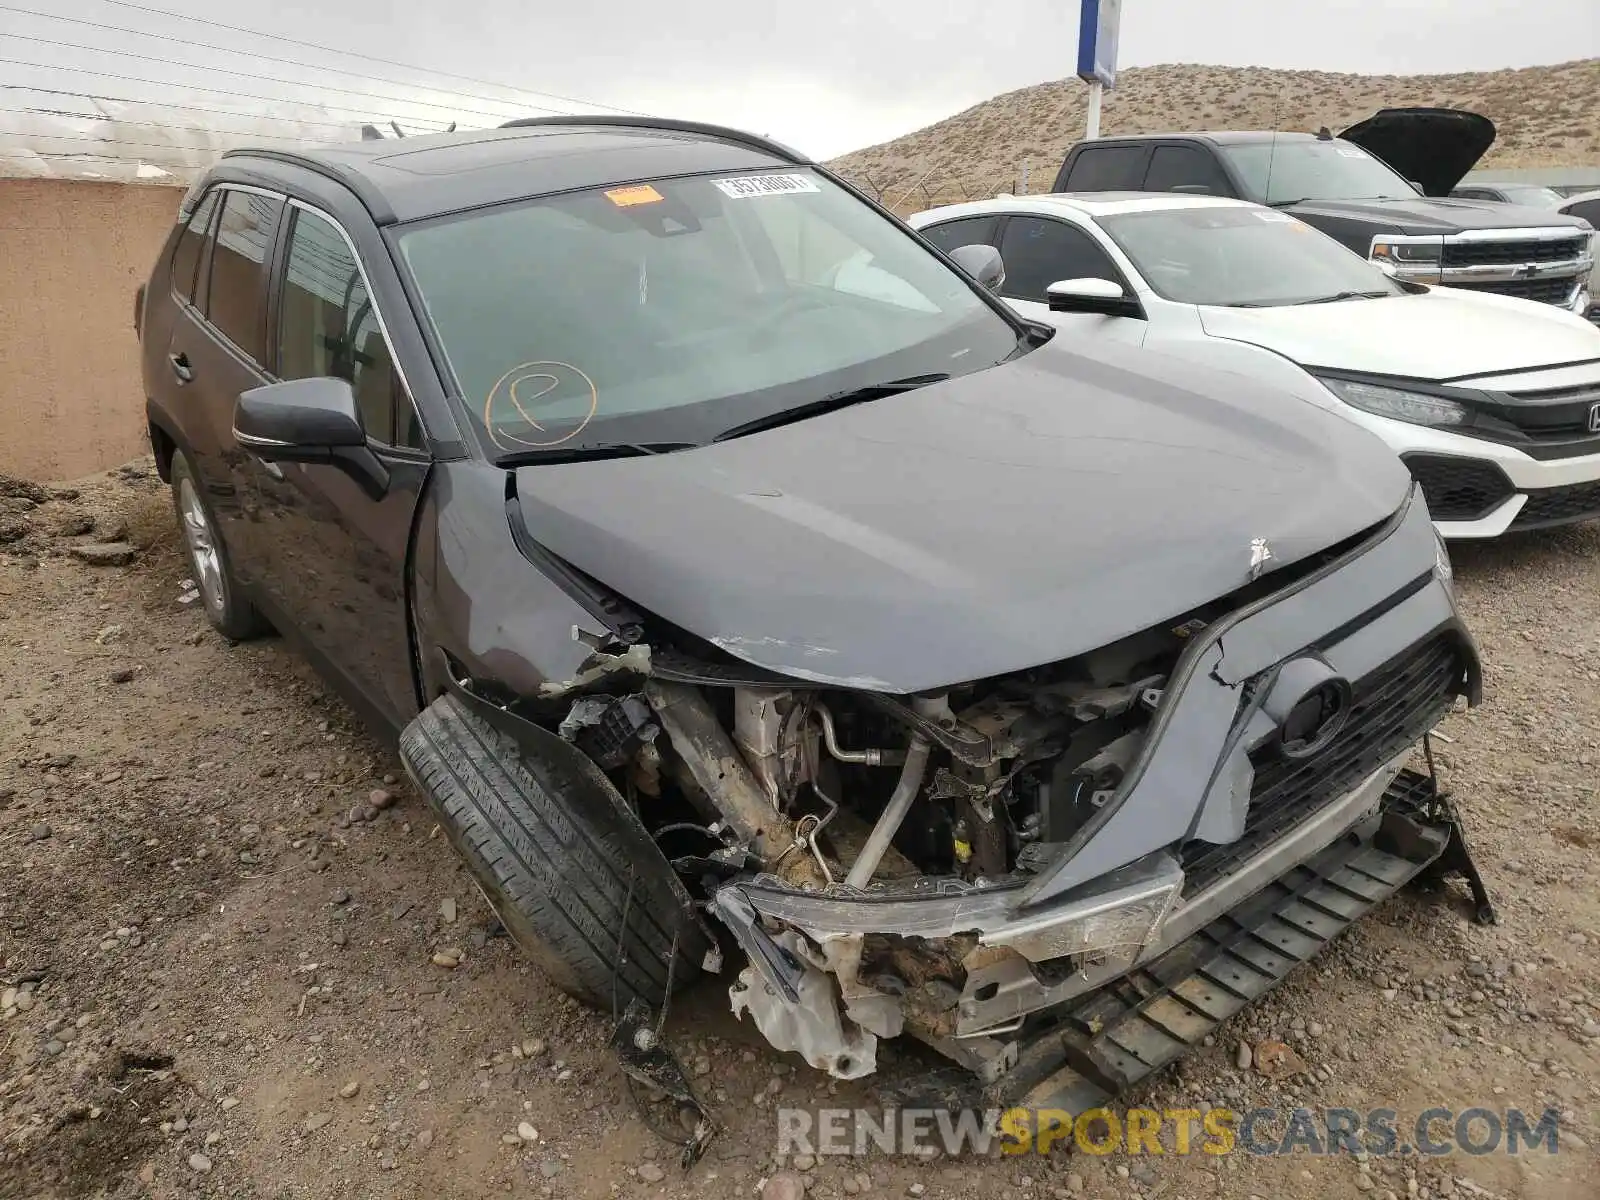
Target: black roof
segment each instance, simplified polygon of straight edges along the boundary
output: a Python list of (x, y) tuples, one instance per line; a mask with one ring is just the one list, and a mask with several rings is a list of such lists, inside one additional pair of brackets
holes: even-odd
[(271, 162), (289, 163), (338, 180), (359, 195), (379, 224), (407, 221), (526, 197), (696, 173), (755, 170), (810, 161), (776, 142), (724, 127), (661, 118), (541, 117), (512, 122), (502, 128), (389, 139), (375, 139), (291, 150), (239, 149), (224, 155), (224, 159), (249, 159), (259, 168)]

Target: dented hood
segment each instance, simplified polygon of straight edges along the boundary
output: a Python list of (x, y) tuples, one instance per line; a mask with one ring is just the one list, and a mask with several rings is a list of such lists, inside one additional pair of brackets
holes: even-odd
[(1486, 117), (1469, 111), (1434, 107), (1385, 108), (1339, 134), (1344, 139), (1362, 147), (1421, 188), (1426, 195), (1438, 197), (1446, 196), (1484, 155), (1496, 139), (1496, 126)]
[(1009, 364), (733, 440), (658, 456), (517, 468), (517, 493), (530, 534), (544, 546), (646, 610), (751, 663), (804, 680), (899, 693), (926, 691), (1070, 657), (1191, 610), (1247, 583), (1254, 539), (1267, 538), (1276, 569), (1384, 520), (1404, 502), (1410, 476), (1380, 441), (1340, 415), (1152, 351), (1059, 339)]

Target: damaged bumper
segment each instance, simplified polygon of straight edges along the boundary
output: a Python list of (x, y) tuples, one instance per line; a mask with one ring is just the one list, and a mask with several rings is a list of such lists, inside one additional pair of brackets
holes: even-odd
[(1416, 878), (1439, 873), (1462, 873), (1472, 888), (1477, 919), (1494, 920), (1454, 810), (1430, 777), (1409, 770), (1398, 773), (1384, 788), (1376, 812), (1235, 908), (1204, 923), (1123, 977), (1061, 1008), (1049, 1031), (1011, 1045), (1004, 1069), (990, 1073), (987, 1096), (1002, 1103), (1083, 1111), (1097, 1106), (1190, 1051), (1226, 1020), (1273, 989), (1364, 914)]
[[(1116, 793), (1068, 842), (1042, 847), (1037, 870), (994, 880), (921, 876), (859, 888), (843, 884), (800, 887), (769, 873), (731, 880), (714, 895), (709, 909), (735, 931), (752, 964), (734, 990), (736, 1011), (749, 1011), (771, 1039), (833, 1073), (865, 1073), (874, 1037), (910, 1033), (990, 1079), (1021, 1057), (1032, 1029), (1175, 954), (1277, 893), (1332, 854), (1367, 846), (1376, 875), (1356, 889), (1365, 910), (1443, 853), (1455, 824), (1433, 800), (1432, 780), (1402, 770), (1418, 743), (1462, 695), (1477, 699), (1479, 664), (1443, 571), (1417, 571), (1436, 543), (1424, 504), (1415, 503), (1381, 537), (1347, 559), (1217, 623), (1195, 638), (1159, 698), (1150, 734)], [(1325, 723), (1287, 751), (1282, 729), (1306, 697), (1327, 696)], [(1403, 808), (1420, 831), (1405, 852), (1382, 850), (1379, 833)], [(943, 955), (959, 970), (919, 972), (918, 964)]]

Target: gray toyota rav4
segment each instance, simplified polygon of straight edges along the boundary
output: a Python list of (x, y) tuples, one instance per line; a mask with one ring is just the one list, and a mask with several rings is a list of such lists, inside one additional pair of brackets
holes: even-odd
[(967, 247), (948, 257), (825, 169), (772, 142), (720, 127), (587, 117), (517, 122), (499, 130), (228, 155), (192, 189), (137, 304), (150, 432), (211, 622), (231, 639), (277, 629), (398, 746), (405, 766), (509, 934), (561, 988), (612, 1011), (625, 1069), (694, 1104), (653, 1023), (674, 992), (701, 978), (682, 1003), (728, 1003), (780, 1047), (841, 1078), (874, 1071), (879, 1040), (907, 1035), (956, 1060), (991, 1100), (1084, 1108), (1169, 1062), (1411, 879), (1465, 875), (1481, 919), (1493, 914), (1421, 742), (1460, 698), (1477, 702), (1480, 671), (1423, 498), (1381, 443), (1339, 416), (1151, 352), (1069, 340), (1018, 318), (992, 296), (993, 251)]

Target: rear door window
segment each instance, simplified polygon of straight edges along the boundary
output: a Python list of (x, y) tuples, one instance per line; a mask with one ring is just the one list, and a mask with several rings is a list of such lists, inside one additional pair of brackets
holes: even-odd
[(1081, 148), (1073, 160), (1066, 186), (1067, 191), (1140, 190), (1147, 147), (1143, 144)]
[(1123, 284), (1120, 274), (1108, 257), (1091, 236), (1066, 222), (1037, 216), (1013, 216), (1008, 219), (1002, 236), (1000, 249), (1006, 272), (1002, 295), (1009, 299), (1046, 302), (1048, 285), (1064, 280), (1091, 277)]
[(215, 234), (206, 311), (209, 322), (258, 364), (264, 361), (265, 333), (265, 260), (284, 207), (283, 198), (227, 188)]
[(205, 252), (218, 202), (219, 191), (213, 189), (196, 207), (173, 252), (171, 279), (174, 293), (189, 303), (204, 304), (204, 295), (197, 295), (195, 288), (201, 264), (205, 261)]

